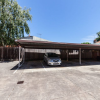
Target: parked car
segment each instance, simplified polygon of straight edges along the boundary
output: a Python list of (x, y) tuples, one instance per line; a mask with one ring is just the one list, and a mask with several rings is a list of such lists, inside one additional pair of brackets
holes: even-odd
[(55, 53), (45, 53), (44, 57), (44, 61), (45, 61), (47, 65), (61, 65), (61, 60), (59, 56)]

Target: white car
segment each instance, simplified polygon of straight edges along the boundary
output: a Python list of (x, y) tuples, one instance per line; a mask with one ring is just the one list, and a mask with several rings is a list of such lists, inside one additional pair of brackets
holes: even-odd
[(61, 60), (59, 56), (55, 53), (45, 53), (44, 57), (44, 61), (45, 61), (47, 65), (61, 65)]

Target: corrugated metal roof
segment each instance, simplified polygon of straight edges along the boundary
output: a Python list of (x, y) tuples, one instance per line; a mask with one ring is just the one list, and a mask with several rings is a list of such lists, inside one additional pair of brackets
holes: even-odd
[(84, 44), (70, 43), (54, 42), (44, 41), (38, 41), (24, 40), (16, 40), (16, 42), (20, 45), (25, 48), (30, 48), (43, 49), (80, 49), (78, 48), (87, 49), (96, 49), (100, 50), (100, 45), (90, 44)]

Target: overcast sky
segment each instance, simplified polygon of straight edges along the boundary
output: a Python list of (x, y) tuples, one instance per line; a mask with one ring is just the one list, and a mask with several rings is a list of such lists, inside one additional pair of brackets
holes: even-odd
[[(31, 32), (30, 33), (31, 36), (36, 36), (40, 37), (39, 33), (40, 34), (42, 34), (41, 37), (48, 40), (58, 42), (64, 42), (75, 43), (90, 42), (92, 43), (94, 39), (95, 37), (96, 39), (96, 34), (99, 30), (100, 32), (100, 0), (17, 0), (18, 4), (23, 8), (24, 7), (31, 8), (31, 12), (30, 13), (33, 17), (32, 22), (28, 22), (30, 29)], [(25, 36), (27, 36), (26, 34)]]

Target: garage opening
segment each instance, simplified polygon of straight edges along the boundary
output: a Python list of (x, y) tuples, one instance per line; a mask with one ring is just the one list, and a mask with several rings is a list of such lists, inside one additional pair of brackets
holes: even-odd
[[(63, 60), (75, 62), (75, 61), (79, 63), (81, 65), (83, 60), (99, 60), (100, 56), (100, 47), (99, 45), (87, 44), (83, 44), (67, 43), (62, 43), (54, 42), (40, 41), (20, 40), (16, 40), (16, 41), (19, 45), (24, 48), (24, 51), (23, 55), (24, 53), (23, 60), (24, 58), (23, 63), (26, 60), (43, 60), (44, 54), (44, 53), (49, 52), (54, 52), (56, 53), (58, 49), (61, 59)], [(20, 47), (19, 48), (19, 67), (20, 65)]]

